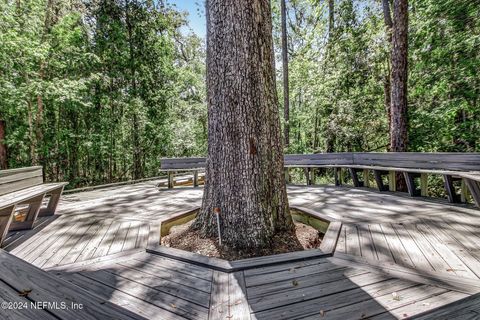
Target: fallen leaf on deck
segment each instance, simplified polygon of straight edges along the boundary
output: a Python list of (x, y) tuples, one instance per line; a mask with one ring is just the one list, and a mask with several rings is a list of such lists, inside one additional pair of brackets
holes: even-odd
[(19, 294), (19, 296), (26, 297), (27, 297), (29, 293), (31, 293), (32, 290), (30, 289), (26, 289), (22, 290)]
[(292, 282), (293, 286), (298, 286), (298, 284), (299, 284), (297, 280), (293, 280)]

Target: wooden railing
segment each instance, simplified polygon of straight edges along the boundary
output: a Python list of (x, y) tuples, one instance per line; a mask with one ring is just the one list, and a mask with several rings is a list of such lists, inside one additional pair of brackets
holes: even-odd
[[(373, 172), (378, 191), (396, 191), (396, 177), (398, 172), (402, 173), (405, 179), (409, 194), (413, 196), (427, 196), (427, 175), (432, 174), (443, 176), (445, 189), (450, 203), (465, 201), (468, 188), (475, 202), (480, 208), (480, 153), (365, 153), (325, 153), (313, 154), (285, 155), (284, 162), (287, 173), (285, 177), (289, 178), (288, 168), (303, 168), (306, 176), (307, 185), (312, 185), (315, 168), (334, 168), (335, 184), (340, 186), (343, 182), (343, 170), (348, 170), (355, 187), (369, 186), (369, 171)], [(169, 172), (169, 187), (173, 187), (173, 171), (193, 171), (196, 177), (198, 170), (204, 169), (206, 164), (206, 158), (170, 158), (161, 160), (161, 170)], [(460, 195), (455, 191), (454, 184), (456, 180), (461, 181)], [(388, 184), (382, 183), (386, 175)], [(415, 182), (418, 177), (420, 181), (419, 185)]]

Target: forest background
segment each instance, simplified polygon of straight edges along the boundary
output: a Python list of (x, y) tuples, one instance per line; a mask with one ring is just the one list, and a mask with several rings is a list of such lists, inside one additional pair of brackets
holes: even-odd
[[(148, 0), (5, 0), (0, 3), (0, 168), (11, 168), (35, 165), (43, 165), (46, 181), (70, 181), (70, 188), (158, 176), (161, 157), (202, 156), (206, 155), (207, 123), (205, 92), (205, 41), (189, 28), (187, 14), (169, 2)], [(389, 135), (387, 88), (391, 69), (389, 36), (381, 0), (288, 0), (287, 19), (289, 74), (289, 143), (284, 153), (342, 152), (347, 151), (389, 151)], [(476, 0), (409, 0), (408, 151), (436, 151), (469, 152), (480, 151), (480, 2)], [(272, 0), (279, 101), (283, 112), (283, 91), (280, 1)], [(198, 9), (198, 15), (202, 17), (203, 4), (185, 0)]]

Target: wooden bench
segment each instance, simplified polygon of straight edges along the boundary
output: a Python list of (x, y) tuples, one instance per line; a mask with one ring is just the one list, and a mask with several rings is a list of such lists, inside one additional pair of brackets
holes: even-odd
[(199, 185), (199, 171), (205, 170), (206, 162), (206, 158), (165, 158), (161, 159), (161, 171), (166, 171), (168, 176), (167, 183), (169, 189), (174, 187), (174, 173), (180, 171), (193, 172), (193, 186), (196, 187)]
[[(37, 217), (49, 216), (54, 214), (64, 187), (67, 183), (63, 182), (59, 183), (43, 183), (43, 172), (42, 167), (29, 167), (25, 168), (0, 170), (0, 246), (9, 231), (28, 229), (33, 227)], [(14, 215), (17, 208), (24, 212), (25, 218), (23, 221), (14, 221)], [(49, 196), (48, 204), (44, 208), (42, 205), (46, 196)]]
[[(445, 189), (450, 202), (458, 202), (465, 199), (466, 188), (468, 188), (476, 205), (480, 207), (480, 153), (413, 153), (332, 153), (289, 155), (285, 155), (284, 160), (285, 167), (288, 173), (288, 168), (304, 168), (307, 185), (311, 185), (313, 181), (313, 169), (318, 168), (334, 168), (335, 185), (341, 185), (343, 180), (342, 169), (348, 170), (353, 182), (354, 186), (359, 187), (364, 186), (369, 187), (369, 172), (372, 171), (379, 191), (396, 191), (396, 173), (399, 172), (403, 174), (407, 183), (408, 192), (412, 196), (427, 196), (427, 174), (434, 174), (443, 176)], [(162, 170), (171, 172), (180, 170), (191, 171), (203, 170), (205, 166), (205, 158), (162, 159)], [(453, 181), (462, 180), (462, 191), (460, 197), (455, 191)], [(169, 174), (169, 188), (173, 187), (173, 175)], [(384, 176), (388, 176), (388, 185), (384, 184), (383, 180)], [(420, 178), (420, 189), (414, 179)], [(363, 172), (363, 179), (359, 176), (358, 172)], [(286, 178), (290, 177), (287, 172)]]
[[(411, 196), (427, 196), (427, 174), (441, 175), (444, 180), (444, 185), (448, 199), (451, 203), (460, 202), (465, 195), (465, 189), (468, 188), (477, 206), (480, 206), (480, 153), (424, 153), (407, 152), (403, 153), (341, 153), (298, 155), (285, 155), (285, 167), (303, 167), (306, 171), (307, 184), (311, 184), (313, 167), (333, 167), (335, 171), (335, 184), (340, 185), (343, 179), (338, 170), (344, 168), (348, 170), (355, 187), (369, 186), (369, 171), (372, 171), (379, 191), (396, 191), (396, 172), (402, 173), (406, 182), (408, 191)], [(453, 181), (462, 181), (462, 193), (460, 197), (455, 191)], [(383, 184), (383, 179), (386, 175), (388, 179), (388, 185)], [(420, 188), (417, 187), (416, 178), (420, 178)], [(359, 176), (359, 171), (363, 172), (363, 180)]]

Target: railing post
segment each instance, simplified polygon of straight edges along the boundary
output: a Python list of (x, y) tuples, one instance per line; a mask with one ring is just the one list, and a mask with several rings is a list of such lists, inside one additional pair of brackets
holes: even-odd
[(198, 187), (198, 172), (196, 169), (193, 173), (193, 187)]
[(336, 166), (334, 169), (334, 176), (335, 182), (335, 186), (340, 186), (341, 182), (340, 184), (338, 169)]
[(289, 167), (285, 167), (284, 170), (285, 176), (285, 180), (286, 184), (290, 184), (291, 181), (290, 180)]
[(396, 190), (396, 172), (394, 171), (389, 171), (389, 180), (388, 178), (389, 186), (389, 191), (395, 192)]
[(428, 177), (427, 173), (421, 173), (420, 180), (421, 196), (426, 197), (428, 196)]
[(464, 177), (463, 179), (462, 177), (461, 182), (461, 192), (460, 197), (461, 195), (461, 201), (462, 203), (466, 203), (467, 201), (467, 192), (468, 192)]
[(168, 189), (172, 189), (174, 186), (173, 172), (172, 171), (168, 171)]
[(304, 171), (306, 179), (306, 185), (311, 185), (311, 168), (304, 168)]
[(368, 169), (364, 169), (363, 171), (363, 175), (364, 187), (370, 187), (369, 173)]

